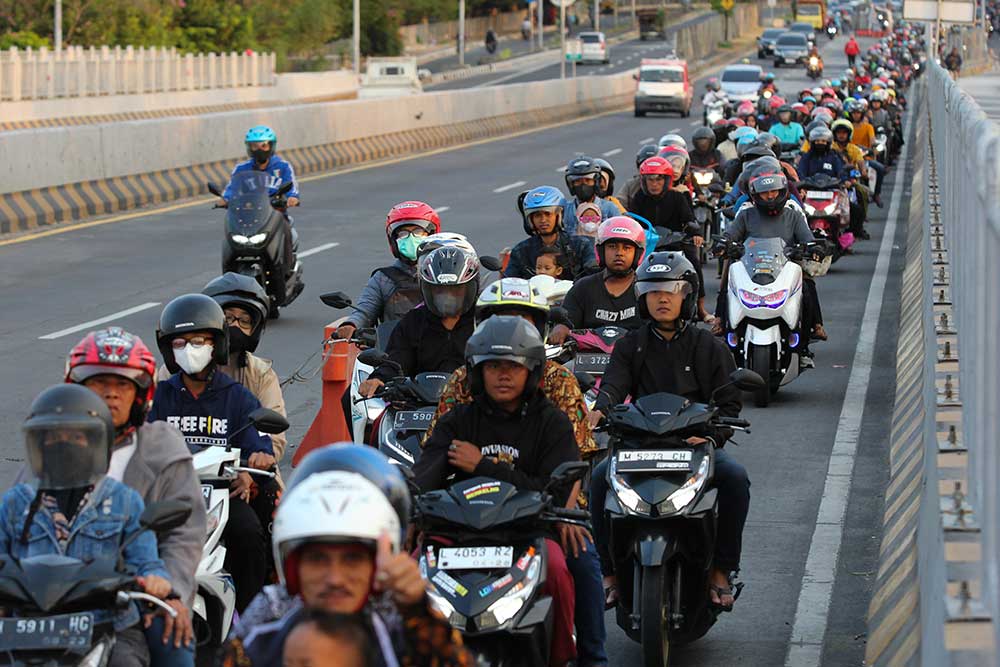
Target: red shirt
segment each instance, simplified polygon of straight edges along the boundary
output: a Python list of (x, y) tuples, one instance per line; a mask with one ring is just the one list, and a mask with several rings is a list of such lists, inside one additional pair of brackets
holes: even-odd
[(860, 48), (856, 40), (852, 38), (846, 43), (844, 51), (846, 55), (858, 55), (860, 51)]

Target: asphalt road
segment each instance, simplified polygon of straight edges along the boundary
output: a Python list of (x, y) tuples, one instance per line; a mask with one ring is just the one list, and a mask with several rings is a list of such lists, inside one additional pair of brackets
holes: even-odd
[[(888, 429), (894, 390), (895, 344), (904, 236), (901, 226), (887, 244), (888, 275), (883, 299), (864, 315), (886, 224), (886, 210), (872, 209), (871, 240), (860, 243), (854, 256), (844, 258), (818, 283), (830, 342), (815, 344), (817, 368), (782, 389), (769, 409), (746, 408), (754, 433), (741, 436), (731, 452), (750, 470), (753, 502), (744, 540), (743, 580), (747, 586), (733, 614), (725, 615), (707, 637), (679, 652), (675, 665), (784, 665), (789, 645), (802, 642), (791, 635), (803, 582), (833, 581), (832, 595), (817, 600), (807, 595), (798, 621), (821, 632), (824, 665), (838, 666), (862, 664), (866, 611), (875, 569), (883, 491), (886, 482)], [(320, 304), (318, 294), (337, 289), (357, 294), (372, 269), (390, 261), (382, 226), (386, 210), (397, 201), (419, 197), (440, 208), (445, 228), (466, 233), (482, 253), (494, 253), (523, 237), (513, 200), (524, 185), (563, 184), (558, 168), (578, 152), (605, 156), (618, 168), (621, 180), (633, 172), (633, 155), (639, 145), (672, 130), (689, 136), (699, 122), (700, 107), (687, 119), (614, 113), (503, 139), (309, 180), (302, 185), (304, 207), (295, 212), (303, 250), (315, 250), (305, 261), (306, 292), (266, 330), (261, 348), (284, 378), (320, 346), (323, 325), (341, 314)], [(66, 351), (91, 327), (81, 325), (120, 313), (113, 321), (144, 337), (151, 346), (160, 306), (178, 294), (198, 290), (219, 272), (222, 216), (206, 202), (146, 213), (129, 220), (94, 226), (0, 247), (0, 357), (4, 362), (0, 425), (10, 435), (0, 448), (0, 486), (8, 485), (24, 458), (19, 428), (31, 398), (45, 386), (61, 380)], [(831, 572), (806, 571), (807, 556), (829, 554), (834, 545), (811, 544), (822, 497), (831, 496), (827, 473), (834, 444), (858, 436), (853, 477), (841, 477), (832, 489), (848, 492), (843, 546)], [(319, 379), (287, 388), (291, 443), (298, 443), (319, 407)], [(851, 374), (869, 369), (871, 381), (861, 401), (865, 414), (856, 430), (850, 422), (857, 412), (841, 415)], [(608, 648), (614, 665), (635, 665), (639, 659), (638, 647), (623, 636), (610, 614)], [(903, 204), (896, 219), (905, 220), (909, 181), (894, 170), (886, 187), (886, 203), (897, 187)], [(802, 71), (780, 70), (779, 87), (790, 92), (806, 86)], [(830, 71), (843, 67), (840, 40), (825, 47)], [(874, 350), (855, 356), (877, 322)], [(829, 623), (824, 636), (822, 606), (829, 603)], [(715, 290), (714, 272), (708, 271), (710, 292)]]

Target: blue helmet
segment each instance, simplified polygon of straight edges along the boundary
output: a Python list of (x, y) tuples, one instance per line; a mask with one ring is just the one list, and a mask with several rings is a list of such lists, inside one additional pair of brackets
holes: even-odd
[(839, 79), (833, 79), (831, 82), (832, 87), (835, 88), (840, 88), (842, 85), (842, 81)]
[[(277, 142), (277, 137), (274, 131), (270, 127), (264, 126), (256, 126), (249, 129), (245, 137), (245, 142), (248, 156), (255, 160), (256, 162), (265, 163), (275, 154)], [(252, 150), (249, 145), (254, 142), (269, 142), (269, 149), (262, 149)]]
[(544, 210), (553, 210), (558, 213), (557, 229), (562, 230), (563, 226), (562, 214), (565, 198), (560, 190), (552, 186), (540, 186), (528, 191), (519, 199), (518, 206), (521, 211), (524, 230), (530, 237), (536, 233), (530, 222), (530, 214), (535, 211)]
[(729, 138), (734, 144), (737, 144), (741, 138), (746, 137), (754, 138), (757, 136), (757, 132), (753, 127), (742, 126), (744, 127), (739, 127), (730, 133)]

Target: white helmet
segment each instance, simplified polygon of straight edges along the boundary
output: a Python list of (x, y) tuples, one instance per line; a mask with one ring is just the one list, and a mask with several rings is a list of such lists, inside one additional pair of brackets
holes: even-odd
[(283, 496), (278, 506), (273, 525), (272, 535), (273, 553), (280, 580), (291, 595), (299, 593), (298, 570), (295, 552), (301, 546), (312, 543), (343, 544), (365, 544), (374, 548), (381, 534), (388, 534), (393, 553), (399, 552), (401, 531), (400, 520), (396, 511), (379, 488), (361, 474), (342, 471), (330, 471), (311, 474)]
[(662, 148), (668, 145), (678, 146), (687, 150), (687, 144), (685, 139), (681, 135), (673, 133), (662, 135), (657, 145)]
[(474, 248), (465, 236), (461, 234), (452, 232), (437, 232), (439, 233), (429, 235), (423, 239), (418, 247), (417, 254), (419, 258), (433, 250), (445, 246), (454, 247), (458, 247), (471, 253), (476, 254)]

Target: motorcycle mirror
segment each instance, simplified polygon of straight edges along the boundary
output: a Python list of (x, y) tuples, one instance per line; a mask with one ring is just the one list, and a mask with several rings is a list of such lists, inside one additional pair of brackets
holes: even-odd
[(206, 182), (207, 189), (210, 193), (215, 195), (222, 198), (222, 193), (219, 188), (215, 184), (211, 182)]
[(160, 533), (180, 527), (188, 520), (192, 512), (191, 505), (180, 500), (165, 500), (152, 503), (146, 506), (139, 518), (139, 523), (143, 528)]
[(753, 391), (765, 387), (765, 380), (757, 373), (749, 369), (741, 368), (732, 372), (729, 377), (732, 384), (744, 391)]
[(494, 256), (484, 255), (479, 257), (479, 260), (482, 267), (490, 271), (499, 272), (502, 268), (502, 264), (500, 260)]
[(343, 292), (337, 291), (320, 295), (320, 300), (326, 305), (333, 308), (340, 309), (346, 308), (352, 306), (352, 300)]
[(567, 461), (558, 465), (556, 469), (551, 473), (549, 482), (546, 484), (545, 492), (549, 493), (554, 489), (564, 486), (570, 486), (584, 477), (589, 469), (589, 463), (582, 461)]
[(586, 394), (596, 383), (595, 379), (590, 375), (582, 371), (576, 371), (574, 374), (582, 393)]
[(378, 366), (388, 359), (388, 355), (383, 351), (375, 349), (369, 349), (362, 352), (358, 355), (357, 360), (364, 364), (376, 367)]
[(273, 410), (261, 407), (251, 412), (249, 416), (249, 421), (258, 431), (270, 434), (276, 434), (286, 431), (290, 425), (286, 418)]
[(294, 185), (294, 181), (290, 181), (283, 184), (276, 193), (275, 196), (280, 197), (288, 193), (292, 189)]

